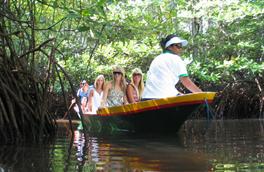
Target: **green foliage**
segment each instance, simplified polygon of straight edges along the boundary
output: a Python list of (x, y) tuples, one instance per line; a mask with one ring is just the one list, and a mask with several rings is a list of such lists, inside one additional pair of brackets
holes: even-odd
[(219, 84), (224, 81), (226, 82), (230, 82), (233, 80), (245, 80), (253, 78), (258, 76), (259, 75), (263, 74), (264, 66), (264, 62), (260, 63), (258, 63), (252, 60), (245, 57), (238, 57), (236, 58), (232, 58), (231, 60), (217, 61), (208, 61), (205, 65), (205, 63), (196, 62), (190, 66), (191, 74), (195, 76), (204, 81), (207, 81)]
[[(195, 57), (195, 61), (189, 67), (189, 71), (192, 77), (197, 77), (200, 82), (205, 81), (216, 83), (228, 82), (238, 78), (248, 79), (263, 74), (264, 38), (263, 34), (264, 18), (263, 1), (259, 0), (250, 1), (240, 0), (208, 1), (205, 5), (204, 1), (188, 1), (184, 0), (176, 1), (163, 0), (127, 1), (86, 0), (82, 1), (44, 0), (46, 1), (37, 1), (33, 4), (29, 4), (25, 1), (13, 1), (10, 5), (10, 10), (20, 10), (19, 20), (26, 21), (30, 19), (30, 7), (34, 6), (34, 36), (35, 46), (50, 38), (57, 38), (55, 43), (56, 49), (55, 55), (57, 61), (68, 71), (77, 87), (80, 80), (87, 79), (91, 84), (97, 75), (103, 74), (110, 80), (112, 66), (117, 64), (123, 66), (127, 72), (127, 77), (130, 78), (130, 71), (135, 67), (140, 67), (145, 74), (153, 58), (160, 53), (159, 42), (161, 38), (171, 33), (175, 33), (190, 41), (183, 57)], [(12, 37), (16, 42), (14, 46), (19, 54), (23, 54), (24, 49), (30, 49), (32, 41), (26, 44), (27, 48), (19, 46), (23, 38), (32, 39), (31, 27), (27, 27), (23, 24), (10, 27), (11, 32), (20, 31), (18, 35)], [(42, 69), (49, 63), (42, 53), (37, 53), (34, 62), (41, 72), (46, 70)], [(56, 92), (61, 90), (57, 77), (55, 77), (54, 87)], [(69, 88), (68, 83), (65, 83), (66, 88)]]

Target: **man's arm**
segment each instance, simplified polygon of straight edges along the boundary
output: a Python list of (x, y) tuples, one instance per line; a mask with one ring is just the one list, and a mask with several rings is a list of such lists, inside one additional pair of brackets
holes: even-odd
[(195, 92), (202, 92), (202, 91), (199, 87), (194, 84), (196, 83), (192, 83), (194, 82), (188, 77), (186, 76), (184, 77), (180, 77), (180, 80), (183, 85), (189, 90), (194, 93)]

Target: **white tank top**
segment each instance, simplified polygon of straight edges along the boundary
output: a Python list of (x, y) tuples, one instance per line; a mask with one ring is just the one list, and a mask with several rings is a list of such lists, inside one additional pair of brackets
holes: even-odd
[(94, 94), (93, 97), (93, 98), (92, 113), (95, 114), (96, 114), (96, 112), (99, 107), (101, 103), (101, 101), (103, 97), (103, 90), (100, 94), (95, 90), (97, 89), (93, 89)]

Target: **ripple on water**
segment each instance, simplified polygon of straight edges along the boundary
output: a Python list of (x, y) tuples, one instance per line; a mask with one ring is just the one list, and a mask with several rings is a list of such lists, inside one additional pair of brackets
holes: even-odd
[(145, 136), (144, 135), (129, 137), (122, 136), (110, 137), (92, 136), (77, 129), (77, 126), (73, 134), (64, 125), (59, 127), (56, 137), (42, 144), (32, 144), (26, 143), (19, 145), (0, 145), (0, 171), (50, 171), (54, 172), (65, 171), (165, 171), (264, 171), (264, 124), (263, 120), (237, 120), (215, 121), (208, 122), (201, 120), (191, 120), (186, 122), (179, 134), (168, 136), (161, 135)]

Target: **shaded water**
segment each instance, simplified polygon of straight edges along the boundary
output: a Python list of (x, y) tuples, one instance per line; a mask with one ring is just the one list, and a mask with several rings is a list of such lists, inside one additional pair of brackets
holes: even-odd
[(209, 122), (201, 120), (190, 120), (185, 123), (178, 135), (176, 134), (169, 135), (131, 136), (127, 137), (121, 136), (112, 137), (94, 136), (82, 133), (77, 127), (73, 134), (68, 130), (66, 125), (60, 125), (56, 138), (40, 145), (34, 145), (25, 143), (19, 146), (5, 145), (0, 145), (0, 172), (23, 171), (34, 171), (38, 172), (43, 171), (47, 172), (74, 171), (106, 171), (121, 172), (162, 171), (226, 171), (264, 171), (264, 120), (238, 120), (216, 121)]

